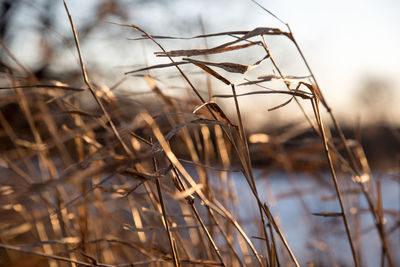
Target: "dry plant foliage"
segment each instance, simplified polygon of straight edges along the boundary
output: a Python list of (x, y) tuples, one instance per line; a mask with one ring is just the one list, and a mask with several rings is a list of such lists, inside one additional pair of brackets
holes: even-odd
[[(361, 146), (357, 143), (346, 140), (310, 69), (307, 77), (283, 75), (268, 46), (268, 36), (282, 36), (294, 43), (308, 68), (307, 63), (288, 25), (283, 24), (287, 30), (263, 27), (248, 31), (238, 31), (199, 35), (192, 38), (230, 37), (234, 40), (210, 48), (166, 51), (158, 41), (164, 39), (189, 39), (164, 36), (152, 36), (136, 25), (119, 24), (142, 34), (142, 39), (153, 41), (161, 50), (156, 56), (169, 58), (170, 63), (151, 66), (127, 72), (126, 76), (140, 73), (162, 105), (162, 113), (154, 115), (143, 109), (136, 115), (128, 114), (120, 109), (112, 88), (94, 85), (87, 74), (73, 20), (64, 1), (65, 8), (70, 21), (84, 84), (80, 87), (73, 87), (60, 81), (54, 82), (39, 81), (32, 73), (21, 65), (21, 71), (5, 66), (8, 85), (3, 84), (0, 117), (2, 139), (8, 142), (2, 147), (0, 202), (1, 206), (0, 239), (1, 264), (9, 266), (166, 266), (299, 266), (299, 262), (268, 203), (261, 200), (256, 184), (249, 146), (241, 116), (238, 98), (251, 95), (274, 94), (289, 96), (289, 100), (271, 109), (281, 108), (295, 100), (308, 122), (306, 127), (294, 127), (274, 137), (263, 151), (263, 156), (274, 159), (278, 167), (293, 177), (295, 159), (302, 158), (305, 165), (308, 153), (315, 153), (327, 163), (308, 163), (311, 168), (317, 168), (316, 164), (329, 168), (331, 176), (330, 186), (340, 207), (340, 212), (309, 212), (308, 216), (320, 216), (339, 219), (345, 225), (349, 253), (353, 258), (355, 266), (359, 266), (359, 244), (354, 241), (355, 230), (349, 223), (358, 213), (348, 214), (349, 201), (344, 202), (341, 181), (355, 189), (347, 195), (363, 194), (379, 235), (382, 249), (382, 259), (388, 267), (395, 265), (388, 237), (397, 228), (387, 229), (384, 220), (380, 189), (375, 190), (374, 182)], [(230, 94), (214, 95), (213, 98), (230, 98), (234, 100), (237, 117), (232, 121), (216, 102), (206, 100), (180, 66), (189, 64), (196, 66), (231, 90)], [(166, 95), (151, 74), (152, 69), (176, 68), (198, 100), (192, 102)], [(256, 237), (246, 234), (246, 215), (238, 211), (236, 205), (242, 196), (233, 182), (232, 172), (240, 172), (247, 182), (258, 218), (250, 223), (260, 231)], [(254, 46), (262, 47), (265, 52), (258, 61), (250, 65), (228, 62), (214, 62), (204, 56), (244, 50)], [(270, 61), (276, 69), (276, 74), (266, 74), (239, 84), (232, 83), (221, 71), (241, 75), (257, 67), (264, 61)], [(311, 129), (315, 131), (315, 144), (293, 152), (284, 152), (283, 143)], [(273, 80), (281, 81), (288, 90), (273, 90), (263, 89), (237, 95), (236, 86), (258, 86)], [(334, 139), (328, 128), (324, 127), (320, 107), (325, 107), (340, 137)], [(327, 257), (332, 252), (323, 241), (318, 240), (319, 253), (324, 254), (326, 264), (336, 264), (338, 260)], [(89, 91), (99, 109), (89, 109), (80, 99)], [(350, 174), (354, 181), (338, 180), (336, 169)], [(313, 114), (307, 114), (302, 105), (312, 105)], [(9, 57), (19, 64), (3, 43)], [(292, 195), (302, 201), (301, 191)], [(320, 237), (309, 237), (311, 243)], [(11, 120), (12, 115), (18, 116), (18, 120)]]

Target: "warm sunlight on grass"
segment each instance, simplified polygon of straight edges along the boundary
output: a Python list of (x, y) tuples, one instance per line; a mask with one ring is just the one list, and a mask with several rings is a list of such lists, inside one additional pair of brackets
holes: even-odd
[[(289, 25), (256, 1), (251, 1), (279, 26), (232, 30), (209, 33), (199, 19), (203, 33), (187, 37), (155, 35), (139, 24), (106, 22), (120, 31), (115, 37), (139, 47), (146, 64), (132, 57), (132, 65), (120, 70), (117, 83), (99, 72), (100, 66), (86, 63), (90, 53), (86, 40), (103, 45), (92, 29), (109, 15), (120, 19), (125, 17), (123, 1), (103, 1), (97, 6), (94, 24), (74, 19), (74, 12), (78, 7), (71, 8), (68, 2), (59, 3), (69, 27), (68, 36), (60, 36), (57, 43), (46, 42), (44, 37), (41, 48), (48, 57), (58, 55), (57, 51), (69, 49), (75, 65), (57, 72), (49, 62), (31, 70), (19, 60), (5, 42), (1, 41), (0, 92), (0, 266), (325, 266), (395, 266), (400, 262), (399, 185), (399, 131), (393, 124), (344, 127), (336, 115), (336, 109), (325, 95)], [(283, 68), (274, 44), (275, 40), (283, 40), (296, 56), (289, 59), (303, 65), (303, 72), (292, 73)], [(370, 82), (362, 92), (373, 92), (379, 85), (382, 105), (391, 101), (385, 95), (385, 83)], [(295, 111), (295, 119), (289, 123), (275, 113), (289, 107)], [(360, 94), (360, 101), (372, 106), (377, 97)], [(43, 19), (43, 29), (52, 33), (51, 19)], [(262, 125), (249, 125), (255, 116), (265, 120)], [(242, 112), (245, 105), (252, 105), (252, 113)], [(154, 53), (149, 59), (147, 50)], [(268, 99), (259, 106), (261, 99)]]

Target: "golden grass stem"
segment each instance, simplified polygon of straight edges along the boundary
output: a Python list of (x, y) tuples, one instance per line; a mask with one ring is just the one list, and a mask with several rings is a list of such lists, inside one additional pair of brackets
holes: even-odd
[(336, 192), (339, 202), (341, 208), (342, 216), (346, 231), (352, 254), (355, 266), (358, 267), (359, 265), (358, 259), (351, 233), (349, 225), (346, 211), (344, 206), (340, 189), (338, 183), (335, 170), (333, 164), (331, 157), (327, 140), (323, 123), (319, 109), (318, 101), (318, 96), (316, 96), (315, 100), (311, 100), (314, 112), (319, 126), (323, 144), (324, 148), (324, 151), (328, 161), (331, 174), (334, 184)]
[(212, 209), (207, 206), (208, 211), (216, 224), (218, 229), (226, 241), (230, 249), (235, 257), (238, 261), (240, 266), (245, 266), (240, 258), (234, 247), (234, 245), (231, 241), (229, 237), (224, 230), (221, 225), (218, 221)]
[(0, 242), (0, 247), (6, 249), (30, 254), (41, 257), (44, 257), (48, 259), (60, 261), (65, 262), (72, 264), (77, 264), (83, 266), (88, 266), (93, 267), (91, 266), (108, 267), (113, 267), (113, 265), (111, 265), (99, 263), (94, 264), (75, 260), (64, 257), (38, 252), (24, 248), (10, 245), (2, 244)]
[[(319, 86), (316, 78), (310, 66), (294, 36), (289, 24), (285, 23), (290, 33), (291, 39), (299, 53), (309, 72), (310, 73), (319, 95), (323, 102), (323, 104), (330, 116), (335, 128), (339, 135), (339, 137), (349, 159), (351, 168), (356, 174), (360, 176), (362, 174), (357, 166), (355, 158), (351, 151), (345, 136), (338, 122), (335, 117), (331, 108), (324, 97), (322, 91)], [(382, 229), (381, 225), (382, 223), (379, 218), (379, 216), (376, 212), (376, 209), (366, 187), (364, 183), (359, 183), (362, 190), (363, 194), (367, 201), (370, 211), (374, 218), (374, 222), (381, 240), (383, 248), (388, 259), (389, 266), (394, 266), (392, 258), (386, 239), (385, 233)]]
[(191, 202), (192, 209), (194, 213), (196, 218), (201, 225), (205, 232), (216, 254), (220, 261), (223, 266), (226, 266), (223, 259), (221, 254), (215, 242), (210, 233), (205, 225), (194, 204), (194, 200), (192, 204)]
[(100, 99), (95, 92), (95, 90), (90, 83), (88, 77), (85, 65), (84, 64), (80, 46), (79, 40), (73, 20), (66, 3), (65, 0), (63, 0), (64, 6), (69, 19), (69, 20), (73, 34), (79, 58), (80, 64), (81, 69), (84, 81), (84, 82), (88, 87), (92, 95), (101, 109), (110, 125), (115, 136), (122, 146), (127, 154), (132, 157), (133, 157), (133, 153), (125, 143), (121, 137), (109, 114)]
[[(157, 189), (158, 195), (162, 211), (162, 218), (164, 226), (165, 227), (167, 232), (170, 245), (173, 262), (175, 267), (179, 267), (180, 265), (178, 254), (176, 248), (174, 239), (170, 230), (169, 224), (167, 218), (167, 214), (164, 201), (162, 194), (160, 182), (161, 181), (158, 177), (155, 181)], [(157, 163), (155, 158), (153, 158), (153, 161), (154, 171), (157, 172)]]
[[(271, 251), (268, 234), (266, 227), (266, 222), (262, 210), (262, 205), (260, 205), (261, 202), (259, 201), (258, 194), (254, 177), (252, 170), (251, 163), (250, 155), (248, 145), (243, 124), (239, 105), (235, 87), (234, 84), (231, 84), (231, 87), (234, 98), (235, 107), (237, 115), (239, 126), (240, 139), (244, 146), (245, 152), (244, 157), (245, 169), (244, 173), (246, 173), (247, 180), (249, 184), (252, 189), (252, 191), (258, 201), (257, 202), (259, 209), (262, 225), (263, 232), (265, 239), (266, 244), (268, 253), (267, 254), (269, 257)], [(267, 265), (268, 267), (272, 259), (267, 259)]]
[(245, 232), (238, 222), (234, 218), (230, 212), (223, 207), (220, 203), (216, 201), (216, 205), (219, 207), (222, 212), (221, 215), (225, 216), (234, 226), (238, 231), (240, 235), (241, 235), (248, 245), (256, 258), (260, 266), (264, 266), (262, 262), (261, 258), (253, 244), (250, 239)]
[[(346, 235), (343, 242), (349, 242), (355, 267), (362, 265), (363, 243), (368, 242), (361, 227), (364, 211), (360, 206), (359, 191), (364, 195), (381, 241), (379, 249), (381, 266), (394, 267), (389, 238), (399, 224), (395, 223), (386, 231), (381, 178), (375, 181), (360, 142), (347, 140), (330, 107), (324, 97), (313, 73), (288, 24), (263, 7), (255, 0), (251, 0), (287, 27), (287, 31), (269, 27), (258, 27), (250, 31), (234, 31), (206, 34), (201, 18), (199, 23), (202, 34), (189, 38), (150, 35), (135, 25), (113, 23), (134, 30), (162, 50), (154, 55), (168, 57), (171, 62), (137, 69), (110, 87), (94, 81), (84, 64), (83, 36), (79, 36), (67, 4), (69, 0), (63, 0), (78, 57), (78, 73), (83, 85), (74, 87), (69, 84), (75, 80), (75, 71), (57, 81), (46, 81), (51, 61), (47, 60), (37, 76), (19, 62), (1, 39), (0, 46), (11, 65), (4, 64), (0, 117), (0, 135), (3, 158), (0, 186), (1, 221), (0, 248), (8, 256), (0, 259), (0, 265), (25, 265), (20, 253), (31, 254), (27, 260), (34, 259), (51, 266), (132, 266), (141, 265), (164, 266), (202, 265), (217, 266), (300, 266), (279, 225), (278, 217), (272, 215), (270, 203), (273, 192), (266, 187), (267, 200), (262, 202), (258, 192), (263, 184), (256, 180), (279, 168), (290, 184), (287, 192), (277, 195), (279, 199), (290, 198), (302, 206), (307, 215), (312, 214), (302, 196), (313, 189), (300, 189), (292, 176), (301, 168), (324, 167), (323, 174), (328, 168), (332, 181), (318, 180), (316, 186), (326, 186), (338, 200), (342, 212), (323, 212), (314, 214), (342, 217)], [(285, 98), (283, 103), (267, 110), (272, 112), (295, 100), (317, 137), (316, 142), (302, 142), (310, 127), (272, 130), (264, 144), (250, 144), (247, 140), (245, 122), (238, 97), (261, 94), (278, 94)], [(305, 66), (306, 76), (286, 76), (271, 53), (268, 36), (285, 36), (293, 43)], [(151, 90), (146, 92), (157, 98), (157, 105), (129, 105), (131, 98), (143, 93), (112, 91), (126, 80), (134, 77), (146, 81)], [(323, 241), (310, 215), (302, 226), (315, 230), (309, 237), (314, 260), (321, 264), (330, 264), (321, 255), (333, 256), (333, 249)], [(231, 62), (214, 62), (214, 55), (251, 48), (260, 50), (262, 59), (251, 65)], [(159, 38), (184, 40), (202, 38), (204, 48), (166, 51)], [(268, 59), (274, 73), (261, 76), (256, 80), (233, 85), (233, 76), (246, 79), (246, 73)], [(231, 97), (237, 123), (233, 124), (219, 104), (210, 100), (218, 97)], [(338, 169), (351, 174), (361, 190), (352, 187), (344, 192)], [(213, 95), (211, 86), (214, 78), (230, 86), (231, 95)], [(239, 170), (246, 180), (247, 194), (234, 190), (236, 179), (230, 172)], [(329, 128), (325, 127), (320, 108), (325, 108), (342, 144), (336, 143)], [(176, 66), (178, 75), (153, 78), (151, 70)], [(205, 76), (191, 76), (181, 65), (197, 66), (205, 71)], [(236, 39), (208, 49), (208, 37)], [(277, 90), (259, 85), (272, 80), (282, 81), (287, 88)], [(258, 205), (258, 214), (251, 222), (244, 208), (249, 204)], [(237, 92), (238, 86), (259, 86), (268, 91)], [(260, 177), (252, 163), (253, 154), (264, 164)], [(85, 107), (87, 92), (99, 111), (91, 112)], [(184, 87), (166, 84), (164, 79), (183, 78)], [(345, 209), (350, 202), (359, 212), (354, 217)], [(256, 229), (257, 248), (246, 231)], [(302, 100), (311, 99), (312, 111), (306, 111)], [(171, 89), (185, 89), (186, 96), (175, 94)], [(44, 38), (46, 51), (52, 52), (51, 42)], [(87, 28), (89, 33), (98, 24), (99, 20)], [(147, 75), (136, 73), (145, 70)], [(226, 71), (232, 76), (221, 75)]]
[(263, 207), (264, 207), (264, 211), (271, 224), (272, 224), (275, 230), (278, 234), (287, 250), (295, 266), (299, 267), (300, 265), (290, 247), (283, 234), (275, 220), (268, 206), (269, 205), (264, 204)]

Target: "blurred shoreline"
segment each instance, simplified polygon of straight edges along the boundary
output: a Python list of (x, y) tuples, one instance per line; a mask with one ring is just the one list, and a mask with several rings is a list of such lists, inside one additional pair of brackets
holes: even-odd
[[(328, 168), (320, 139), (311, 131), (307, 131), (292, 138), (283, 144), (281, 148), (274, 146), (273, 137), (272, 142), (264, 143), (250, 143), (251, 156), (254, 167), (262, 167), (268, 165), (274, 166), (278, 169), (284, 167), (275, 157), (268, 157), (268, 154), (273, 155), (280, 152), (276, 149), (281, 149), (281, 153), (284, 153), (291, 158), (291, 167), (295, 170), (302, 170), (306, 171), (318, 169), (324, 169)], [(342, 129), (347, 139), (361, 144), (371, 169), (376, 170), (389, 170), (398, 169), (400, 164), (400, 128), (386, 124), (369, 124), (355, 129), (351, 126), (345, 124)], [(336, 143), (340, 143), (338, 136), (332, 127), (331, 132)], [(342, 155), (345, 155), (344, 150)]]

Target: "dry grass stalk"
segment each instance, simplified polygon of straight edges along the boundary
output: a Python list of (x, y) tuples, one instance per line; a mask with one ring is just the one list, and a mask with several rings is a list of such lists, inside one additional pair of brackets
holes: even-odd
[[(150, 40), (161, 49), (155, 56), (168, 57), (171, 63), (148, 66), (125, 74), (147, 72), (139, 78), (144, 80), (162, 107), (156, 116), (144, 108), (133, 114), (124, 112), (115, 96), (114, 89), (121, 85), (125, 78), (109, 88), (94, 85), (88, 77), (81, 50), (77, 31), (65, 0), (64, 5), (70, 24), (79, 58), (80, 74), (83, 78), (84, 87), (75, 87), (66, 83), (38, 81), (31, 72), (18, 61), (4, 44), (0, 43), (6, 53), (26, 75), (25, 79), (17, 78), (17, 71), (9, 67), (6, 75), (8, 84), (0, 88), (8, 96), (0, 110), (1, 138), (8, 140), (2, 155), (2, 171), (14, 179), (1, 180), (0, 194), (1, 216), (6, 219), (0, 224), (0, 247), (6, 259), (1, 265), (22, 264), (21, 253), (32, 255), (32, 265), (37, 260), (51, 266), (127, 266), (143, 265), (158, 266), (166, 265), (183, 266), (278, 266), (303, 264), (290, 245), (290, 237), (286, 236), (271, 205), (261, 198), (257, 172), (253, 167), (252, 156), (239, 103), (241, 97), (276, 94), (291, 97), (269, 111), (283, 108), (294, 100), (302, 111), (309, 126), (319, 138), (319, 155), (325, 154), (334, 184), (333, 190), (339, 202), (341, 212), (324, 211), (312, 212), (303, 198), (304, 191), (296, 185), (293, 155), (283, 147), (292, 137), (304, 133), (304, 128), (297, 128), (272, 138), (264, 152), (278, 162), (289, 178), (293, 191), (287, 197), (297, 198), (305, 211), (309, 225), (316, 224), (311, 215), (333, 219), (339, 216), (343, 221), (355, 266), (360, 266), (357, 249), (353, 242), (345, 199), (350, 190), (343, 189), (337, 178), (338, 165), (351, 174), (366, 199), (382, 244), (382, 265), (394, 266), (395, 262), (390, 251), (389, 239), (396, 226), (389, 231), (385, 230), (385, 210), (383, 206), (381, 180), (377, 180), (377, 196), (375, 200), (367, 184), (372, 185), (371, 170), (361, 147), (349, 145), (308, 64), (289, 26), (269, 11), (264, 9), (287, 27), (287, 31), (276, 28), (262, 27), (247, 31), (237, 31), (206, 34), (203, 26), (203, 34), (189, 38), (153, 36), (138, 26), (127, 24), (116, 24), (131, 28), (143, 34), (142, 39)], [(270, 50), (267, 38), (281, 36), (294, 43), (309, 72), (305, 77), (284, 75)], [(175, 67), (197, 100), (182, 99), (167, 94), (151, 71)], [(157, 39), (204, 39), (216, 36), (233, 38), (214, 47), (201, 49), (184, 49), (167, 51)], [(214, 62), (211, 56), (229, 52), (237, 52), (257, 45), (266, 52), (258, 61), (250, 65), (231, 62)], [(225, 72), (245, 78), (244, 74), (269, 60), (278, 74), (266, 74), (236, 85)], [(202, 69), (207, 77), (208, 102), (184, 69), (187, 65)], [(324, 125), (319, 107), (320, 103), (327, 109), (347, 155), (343, 157), (329, 130)], [(287, 90), (261, 90), (237, 94), (237, 86), (260, 88), (273, 80), (282, 82)], [(232, 98), (237, 118), (231, 119), (213, 98)], [(259, 214), (249, 223), (247, 216), (237, 207), (245, 196)], [(318, 229), (317, 237), (310, 237), (324, 255), (333, 255), (328, 245), (323, 246), (321, 225), (316, 225)], [(235, 188), (238, 184), (231, 172), (240, 170), (247, 183), (248, 195), (243, 196), (244, 188)], [(89, 108), (78, 99), (88, 90), (100, 110)], [(231, 94), (213, 94), (212, 77), (231, 90)], [(10, 106), (19, 113), (21, 122), (11, 121), (6, 108)], [(310, 100), (314, 112), (312, 117), (302, 105), (302, 100)], [(274, 198), (270, 190), (268, 199)], [(255, 225), (257, 233), (250, 229)]]

